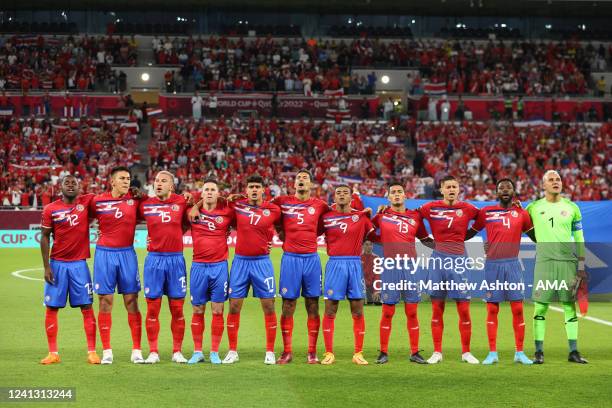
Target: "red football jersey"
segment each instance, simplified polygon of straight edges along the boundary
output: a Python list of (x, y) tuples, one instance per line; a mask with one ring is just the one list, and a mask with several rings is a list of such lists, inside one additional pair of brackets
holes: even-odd
[(139, 207), (140, 215), (146, 222), (148, 231), (147, 248), (149, 252), (183, 252), (183, 225), (187, 223), (186, 210), (187, 206), (185, 198), (173, 193), (167, 199), (163, 201), (156, 197), (149, 197), (142, 201)]
[(478, 214), (478, 209), (472, 204), (465, 202), (457, 202), (452, 205), (447, 205), (441, 200), (427, 203), (418, 209), (422, 217), (429, 221), (431, 230), (435, 243), (436, 250), (447, 253), (454, 254), (463, 254), (465, 250), (464, 242), (466, 234), (470, 221), (475, 219)]
[(95, 196), (92, 194), (82, 195), (77, 197), (74, 203), (70, 204), (66, 204), (60, 199), (49, 204), (43, 209), (41, 227), (52, 229), (52, 235), (53, 241), (50, 258), (55, 260), (64, 261), (74, 261), (88, 259), (90, 256), (89, 221), (88, 213), (90, 203)]
[(285, 236), (285, 240), (283, 244), (283, 251), (302, 254), (313, 253), (317, 251), (317, 244), (318, 228), (322, 215), (329, 211), (329, 206), (323, 201), (317, 198), (313, 198), (303, 201), (294, 196), (278, 196), (271, 202), (280, 206), (282, 214), (282, 220)]
[(428, 233), (425, 227), (421, 216), (418, 211), (407, 209), (403, 212), (398, 212), (391, 209), (387, 209), (382, 213), (377, 214), (372, 221), (375, 227), (379, 229), (380, 241), (383, 245), (384, 257), (394, 257), (399, 254), (401, 255), (406, 254), (412, 257), (416, 257), (415, 238), (422, 239), (428, 237)]
[(532, 221), (528, 212), (521, 208), (513, 207), (507, 209), (497, 205), (482, 207), (484, 208), (480, 209), (476, 222), (471, 227), (480, 232), (484, 227), (486, 230), (488, 246), (487, 251), (487, 258), (496, 259), (516, 258), (520, 250), (521, 234), (533, 229)]
[(133, 246), (139, 201), (134, 199), (129, 193), (119, 198), (113, 198), (110, 192), (106, 192), (95, 196), (91, 202), (90, 209), (93, 216), (98, 219), (99, 227), (99, 234), (98, 245), (106, 247), (121, 248)]
[(330, 211), (323, 216), (323, 220), (327, 247), (327, 252), (329, 256), (361, 256), (362, 252), (362, 247), (364, 239), (374, 228), (371, 221), (366, 213), (352, 210), (351, 213), (342, 213), (335, 211)]
[(272, 241), (275, 231), (274, 224), (279, 221), (281, 212), (279, 207), (271, 202), (265, 201), (259, 206), (250, 205), (245, 199), (241, 201), (229, 204), (235, 211), (237, 230), (236, 254), (244, 256), (259, 256), (269, 254), (268, 244)]
[(193, 242), (193, 262), (205, 262), (209, 263), (218, 262), (228, 259), (228, 250), (227, 235), (229, 228), (235, 226), (235, 215), (234, 210), (225, 205), (221, 205), (218, 203), (215, 209), (209, 212), (204, 209), (200, 209), (200, 218), (191, 224), (191, 230)]

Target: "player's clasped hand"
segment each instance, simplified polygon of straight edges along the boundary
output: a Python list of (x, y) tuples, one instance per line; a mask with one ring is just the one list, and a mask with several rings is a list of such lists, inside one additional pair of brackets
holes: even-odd
[(197, 206), (194, 206), (191, 210), (188, 215), (190, 222), (194, 222), (199, 219), (200, 215), (200, 214), (199, 210)]
[(227, 201), (229, 202), (233, 202), (241, 199), (245, 199), (246, 197), (245, 195), (241, 194), (231, 194), (227, 197)]
[(129, 191), (132, 197), (133, 197), (136, 199), (141, 199), (143, 195), (141, 190), (139, 188), (135, 187), (130, 187)]

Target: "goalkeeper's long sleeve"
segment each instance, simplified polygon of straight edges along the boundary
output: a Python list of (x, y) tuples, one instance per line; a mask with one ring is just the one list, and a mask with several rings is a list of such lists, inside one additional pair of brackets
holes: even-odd
[(574, 240), (576, 244), (576, 251), (578, 258), (584, 258), (585, 256), (585, 245), (584, 234), (582, 229), (573, 232)]

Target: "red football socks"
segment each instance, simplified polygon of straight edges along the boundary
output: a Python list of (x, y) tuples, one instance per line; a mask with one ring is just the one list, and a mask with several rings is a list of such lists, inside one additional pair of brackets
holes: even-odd
[(334, 325), (335, 315), (329, 315), (325, 314), (323, 320), (322, 324), (325, 350), (327, 352), (333, 353), (333, 345), (334, 329)]
[(292, 316), (282, 316), (281, 314), (280, 322), (284, 351), (286, 353), (292, 352), (292, 331), (293, 333), (294, 320)]
[(489, 345), (489, 350), (492, 352), (496, 352), (496, 343), (498, 324), (499, 303), (487, 302), (487, 333)]
[(407, 328), (409, 336), (410, 345), (412, 354), (417, 353), (419, 349), (419, 336), (420, 332), (419, 327), (419, 322), (417, 313), (418, 303), (405, 303), (404, 307), (407, 320)]
[(462, 353), (470, 352), (471, 332), (470, 301), (457, 301), (456, 304), (457, 310), (459, 317), (459, 328), (461, 340), (462, 349)]
[(307, 321), (308, 335), (308, 353), (316, 353), (318, 337), (320, 325), (320, 316), (314, 317), (309, 317)]
[(111, 349), (111, 340), (110, 342), (111, 335), (112, 321), (112, 317), (111, 313), (103, 312), (100, 311), (98, 315), (98, 328), (102, 344), (103, 350)]
[(380, 345), (380, 351), (383, 353), (388, 353), (388, 345), (390, 337), (392, 326), (392, 321), (395, 311), (395, 305), (383, 304), (382, 309), (381, 318), (379, 327)]
[(443, 317), (445, 306), (445, 300), (436, 300), (432, 299), (432, 314), (431, 327), (434, 350), (434, 352), (442, 352), (442, 340), (444, 328), (444, 322)]
[(142, 324), (142, 317), (139, 311), (135, 313), (128, 313), (128, 323), (130, 328), (133, 344), (133, 349), (138, 350), (142, 349), (141, 348)]
[(353, 322), (354, 344), (354, 353), (362, 352), (365, 333), (365, 320), (363, 314), (357, 316), (353, 315)]
[(57, 343), (58, 323), (57, 314), (58, 316), (58, 310), (56, 309), (47, 308), (45, 318), (45, 328), (47, 337), (49, 352), (52, 353), (57, 353), (58, 351)]
[(158, 353), (158, 337), (160, 329), (159, 316), (160, 311), (161, 307), (161, 298), (153, 299), (146, 298), (147, 308), (145, 328), (149, 345), (150, 352)]
[(87, 341), (88, 352), (96, 352), (96, 321), (92, 307), (87, 309), (81, 309), (83, 318), (83, 323)]
[(523, 351), (523, 347), (525, 332), (525, 327), (523, 311), (523, 301), (512, 301), (510, 303), (513, 316), (513, 325), (515, 337), (515, 341), (516, 351)]
[(181, 351), (184, 336), (185, 328), (185, 322), (184, 315), (183, 311), (184, 299), (169, 299), (169, 303), (171, 315), (171, 329), (173, 341), (173, 353)]
[(232, 314), (231, 312), (227, 317), (227, 327), (229, 346), (229, 351), (237, 351), (238, 336), (238, 332), (240, 323), (240, 313)]
[(191, 328), (192, 336), (194, 344), (194, 352), (202, 352), (202, 348), (204, 328), (204, 313), (192, 313)]
[[(224, 317), (222, 313), (218, 314), (213, 313), (212, 317), (211, 330), (211, 352), (218, 352), (220, 343), (223, 335), (224, 327)], [(237, 342), (237, 328), (236, 330), (236, 344)], [(229, 321), (229, 315), (228, 318)]]
[(274, 352), (275, 341), (276, 337), (277, 329), (277, 317), (275, 312), (264, 315), (265, 322), (266, 336), (266, 352)]

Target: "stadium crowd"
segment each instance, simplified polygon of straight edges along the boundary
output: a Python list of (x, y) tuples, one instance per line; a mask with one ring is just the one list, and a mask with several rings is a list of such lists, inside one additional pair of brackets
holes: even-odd
[(56, 199), (59, 191), (58, 181), (63, 175), (74, 174), (82, 180), (82, 185), (85, 192), (100, 192), (106, 190), (106, 181), (111, 168), (120, 165), (132, 165), (138, 160), (135, 156), (136, 135), (131, 128), (122, 126), (121, 124), (94, 119), (67, 122), (56, 120), (45, 120), (27, 119), (22, 121), (14, 119), (0, 129), (0, 204), (5, 207), (41, 207)]
[(568, 94), (581, 96), (597, 88), (590, 75), (591, 71), (602, 71), (607, 68), (612, 51), (611, 47), (568, 41), (560, 42), (500, 41), (477, 42), (466, 40), (425, 40), (419, 39), (384, 41), (366, 38), (349, 41), (288, 38), (277, 40), (270, 37), (251, 40), (222, 37), (153, 38), (153, 46), (158, 64), (182, 65), (180, 73), (175, 79), (178, 90), (193, 82), (197, 89), (246, 92), (255, 91), (319, 92), (343, 88), (346, 94), (371, 93), (375, 90), (377, 77), (351, 74), (351, 67), (387, 66), (419, 68), (420, 76), (413, 82), (412, 93), (422, 92), (424, 82), (445, 84), (447, 93), (468, 94), (485, 94), (518, 93), (530, 95)]
[(97, 37), (85, 35), (76, 36), (54, 37), (40, 36), (0, 36), (0, 89), (16, 89), (24, 91), (43, 89), (50, 90), (95, 90), (102, 89), (118, 81), (110, 69), (111, 65), (128, 65), (132, 66), (137, 64), (137, 44), (133, 35), (130, 39), (119, 36), (103, 36)]
[[(435, 198), (437, 181), (447, 174), (455, 175), (461, 181), (464, 200), (495, 200), (495, 181), (506, 176), (516, 181), (519, 195), (522, 200), (534, 200), (540, 193), (540, 181), (544, 171), (551, 168), (559, 170), (563, 178), (565, 192), (573, 200), (607, 200), (612, 179), (612, 162), (608, 154), (612, 137), (612, 124), (605, 123), (598, 127), (579, 124), (524, 127), (498, 123), (430, 124), (411, 121), (382, 123), (357, 122), (338, 124), (302, 120), (291, 122), (263, 119), (221, 118), (210, 122), (197, 122), (191, 119), (152, 119), (153, 138), (149, 146), (150, 166), (142, 186), (149, 194), (153, 192), (152, 181), (156, 172), (163, 169), (171, 170), (179, 180), (179, 190), (197, 191), (205, 177), (216, 177), (226, 193), (242, 189), (247, 175), (257, 172), (268, 179), (268, 196), (291, 193), (293, 176), (300, 167), (312, 169), (316, 183), (315, 195), (327, 199), (334, 185), (341, 182), (357, 185), (362, 194), (383, 196), (386, 182), (393, 179), (405, 180), (408, 198)], [(97, 120), (68, 124), (45, 120), (13, 121), (0, 133), (1, 149), (0, 203), (6, 206), (42, 206), (57, 195), (57, 179), (67, 173), (79, 174), (85, 192), (98, 192), (104, 189), (109, 168), (119, 164), (133, 165), (139, 160), (135, 154), (136, 135), (128, 128), (114, 123)]]

